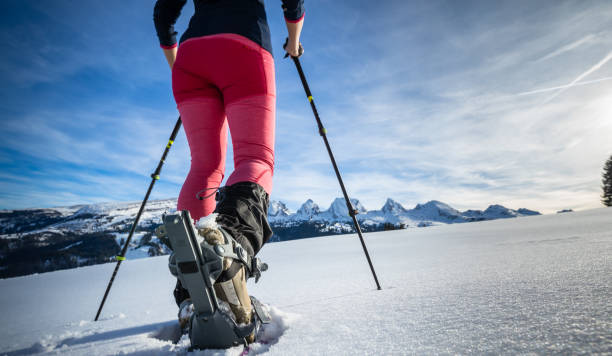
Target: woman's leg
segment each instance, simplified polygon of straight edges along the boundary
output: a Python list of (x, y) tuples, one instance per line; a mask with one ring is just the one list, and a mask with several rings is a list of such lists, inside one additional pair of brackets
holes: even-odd
[(189, 210), (192, 218), (196, 221), (202, 217), (211, 214), (215, 208), (215, 191), (220, 186), (224, 176), (225, 158), (227, 139), (227, 125), (224, 119), (223, 109), (220, 100), (214, 99), (207, 100), (189, 101), (179, 104), (179, 110), (191, 152), (191, 168), (179, 194), (177, 210)]
[(188, 210), (194, 220), (211, 214), (215, 208), (215, 189), (220, 186), (224, 176), (225, 160), (227, 141), (227, 125), (221, 93), (204, 77), (193, 74), (189, 69), (192, 64), (201, 54), (197, 47), (191, 46), (181, 46), (178, 53), (177, 60), (173, 68), (173, 90), (190, 149), (191, 155), (191, 168), (179, 194), (177, 210)]
[(239, 35), (225, 34), (215, 36), (214, 41), (220, 52), (227, 54), (219, 65), (220, 70), (211, 75), (212, 79), (222, 93), (226, 115), (231, 135), (234, 154), (234, 170), (227, 181), (227, 187), (239, 182), (252, 182), (261, 185), (267, 193), (271, 194), (274, 162), (275, 115), (276, 95), (275, 85), (274, 62), (272, 55), (254, 42)]
[(225, 47), (225, 53), (231, 53), (224, 65), (229, 68), (214, 80), (222, 91), (234, 152), (234, 170), (228, 179), (215, 212), (219, 213), (217, 220), (243, 245), (251, 255), (255, 255), (273, 234), (267, 220), (269, 197), (271, 192), (274, 163), (275, 93), (274, 63), (272, 55), (257, 44), (243, 37), (236, 35), (224, 35), (221, 47)]
[(240, 182), (253, 182), (262, 186), (269, 195), (271, 193), (274, 162), (275, 96), (263, 94), (248, 97), (228, 104), (226, 109), (232, 141), (234, 158), (234, 170), (228, 179), (227, 186)]
[[(172, 71), (172, 79), (173, 91), (191, 153), (191, 167), (179, 195), (177, 206), (177, 210), (188, 210), (192, 218), (196, 221), (202, 217), (211, 214), (215, 208), (215, 189), (220, 186), (224, 176), (225, 158), (227, 142), (227, 126), (221, 94), (208, 80), (204, 73), (194, 73), (194, 68), (198, 68), (198, 62), (206, 52), (195, 43), (179, 47), (178, 55)], [(179, 306), (190, 297), (188, 292), (177, 279), (174, 295), (176, 302)], [(201, 201), (196, 195), (203, 197)]]

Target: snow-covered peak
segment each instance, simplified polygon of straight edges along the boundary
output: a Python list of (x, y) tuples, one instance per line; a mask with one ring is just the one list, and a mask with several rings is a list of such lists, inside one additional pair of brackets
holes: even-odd
[(432, 208), (445, 210), (452, 209), (450, 210), (455, 210), (449, 205), (445, 203), (436, 200), (432, 200), (424, 204), (417, 204), (414, 209), (428, 209)]
[[(127, 216), (136, 214), (142, 202), (120, 202), (98, 203), (83, 206), (74, 213), (74, 215), (125, 215)], [(163, 211), (176, 209), (176, 199), (165, 199), (161, 200), (150, 200), (145, 207), (145, 211), (151, 212), (161, 210)]]
[[(524, 215), (530, 216), (535, 215), (541, 215), (539, 212), (524, 208), (519, 208), (518, 211), (519, 214)], [(572, 211), (570, 208), (569, 211)]]
[(488, 217), (495, 218), (500, 217), (498, 218), (509, 217), (515, 217), (517, 216), (517, 212), (511, 209), (509, 209), (501, 205), (495, 204), (496, 205), (491, 205), (484, 211), (484, 215)]
[(107, 203), (101, 203), (97, 204), (94, 204), (86, 205), (81, 208), (77, 211), (76, 211), (75, 215), (97, 215), (101, 214), (106, 213), (116, 207), (117, 207), (117, 204)]
[(271, 201), (269, 205), (268, 212), (268, 216), (271, 217), (286, 217), (290, 215), (291, 211), (287, 208), (286, 204), (280, 201)]
[(318, 205), (311, 199), (308, 199), (298, 210), (296, 214), (296, 216), (300, 217), (301, 218), (307, 218), (309, 219), (316, 215), (320, 213), (320, 209)]
[(382, 208), (382, 212), (386, 214), (393, 214), (398, 215), (406, 212), (406, 210), (400, 203), (396, 202), (390, 198), (388, 198), (386, 202)]
[(409, 211), (411, 215), (416, 216), (421, 218), (425, 218), (433, 220), (439, 220), (440, 218), (453, 220), (461, 216), (461, 213), (447, 204), (439, 201), (433, 200), (423, 204), (417, 204), (415, 208)]
[[(332, 203), (329, 208), (326, 212), (333, 218), (344, 218), (349, 216), (348, 208), (346, 202), (345, 198), (336, 198)], [(357, 210), (359, 214), (363, 214), (367, 213), (367, 209), (356, 199), (350, 199), (353, 208)]]
[(505, 207), (501, 205), (490, 205), (482, 214), (488, 219), (509, 218), (513, 217), (526, 216), (540, 215), (539, 212), (523, 208), (516, 210), (510, 209)]

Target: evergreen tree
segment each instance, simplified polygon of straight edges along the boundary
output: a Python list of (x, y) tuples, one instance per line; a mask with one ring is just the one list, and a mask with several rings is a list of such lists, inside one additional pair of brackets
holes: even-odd
[(602, 197), (602, 202), (604, 205), (609, 207), (612, 206), (612, 156), (606, 161), (604, 167), (602, 185), (603, 192)]

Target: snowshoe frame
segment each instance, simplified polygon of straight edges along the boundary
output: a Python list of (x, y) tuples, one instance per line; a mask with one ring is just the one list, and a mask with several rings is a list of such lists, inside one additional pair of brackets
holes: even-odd
[(228, 348), (242, 344), (247, 345), (246, 337), (257, 330), (263, 324), (270, 322), (270, 317), (265, 311), (258, 300), (250, 296), (255, 312), (250, 323), (246, 325), (238, 325), (230, 315), (231, 312), (222, 309), (213, 286), (223, 270), (223, 258), (228, 257), (241, 261), (245, 265), (249, 276), (258, 279), (262, 271), (267, 270), (267, 265), (262, 263), (256, 258), (249, 258), (240, 245), (231, 240), (231, 236), (221, 229), (226, 239), (226, 244), (210, 245), (203, 238), (199, 238), (188, 211), (184, 210), (177, 214), (165, 215), (162, 218), (164, 224), (162, 231), (170, 240), (173, 250), (169, 265), (171, 272), (178, 277), (182, 284), (189, 292), (190, 297), (194, 305), (194, 311), (190, 320), (189, 335), (193, 349)]

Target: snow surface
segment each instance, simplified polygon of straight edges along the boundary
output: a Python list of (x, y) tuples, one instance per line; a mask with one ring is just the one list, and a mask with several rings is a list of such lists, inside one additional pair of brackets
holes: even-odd
[(210, 229), (216, 229), (218, 226), (216, 219), (218, 215), (217, 213), (213, 213), (209, 215), (201, 218), (196, 222), (196, 227), (199, 229), (209, 228)]
[[(612, 208), (596, 210), (365, 234), (365, 238), (383, 289), (377, 292), (356, 234), (289, 241), (266, 245), (260, 256), (271, 266), (259, 283), (249, 285), (250, 292), (272, 307), (273, 322), (266, 331), (267, 344), (255, 344), (250, 354), (293, 355), (350, 355), (443, 354), (579, 354), (612, 353), (612, 263)], [(159, 355), (188, 354), (188, 340), (184, 337), (175, 345), (177, 308), (172, 297), (174, 281), (167, 268), (167, 256), (123, 262), (99, 322), (92, 321), (115, 264), (108, 264), (0, 280), (0, 355), (58, 354), (79, 355)], [(242, 350), (236, 349), (195, 352), (204, 355), (238, 355)]]

